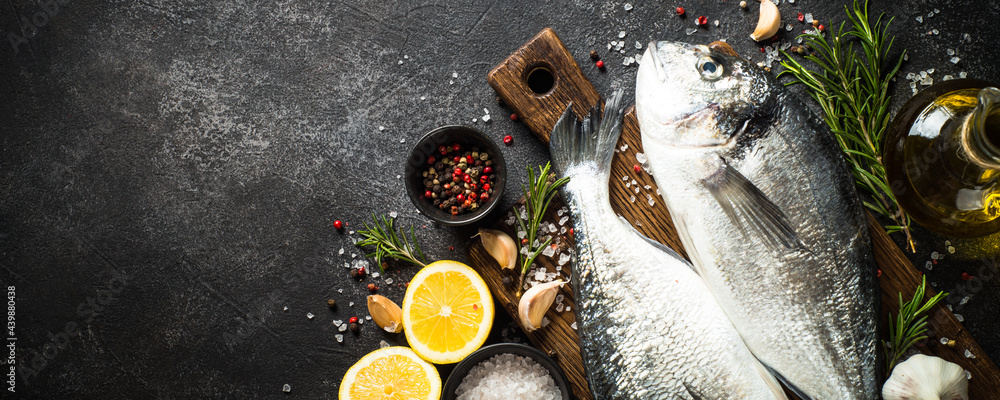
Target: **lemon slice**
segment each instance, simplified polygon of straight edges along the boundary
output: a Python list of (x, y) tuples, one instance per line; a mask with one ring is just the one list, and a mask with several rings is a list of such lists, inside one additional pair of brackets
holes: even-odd
[(441, 379), (435, 367), (422, 359), (409, 348), (396, 346), (379, 349), (366, 355), (349, 369), (342, 380), (339, 393), (339, 400), (438, 400), (441, 392)]
[(420, 270), (410, 282), (403, 301), (402, 320), (406, 337), (413, 350), (422, 358), (433, 363), (446, 364), (460, 361), (480, 347), (485, 341), (491, 329), (494, 317), (494, 306), (490, 292), (482, 278), (470, 266), (454, 261), (437, 261)]

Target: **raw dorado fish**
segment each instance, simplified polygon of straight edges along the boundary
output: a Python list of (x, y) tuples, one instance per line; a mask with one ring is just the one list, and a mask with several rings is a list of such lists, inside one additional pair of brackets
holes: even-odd
[(831, 131), (767, 72), (747, 61), (704, 46), (670, 42), (651, 42), (641, 61), (636, 84), (636, 108), (644, 148), (656, 181), (692, 262), (754, 354), (795, 392), (808, 399), (876, 399), (879, 392), (879, 352), (876, 346), (879, 299), (874, 260), (865, 216), (853, 178)]
[(609, 196), (610, 162), (620, 133), (623, 114), (622, 95), (620, 90), (608, 101), (603, 121), (596, 107), (580, 126), (570, 107), (555, 126), (550, 139), (551, 156), (558, 174), (572, 178), (562, 191), (574, 220), (576, 244), (572, 281), (577, 303), (576, 314), (584, 362), (591, 389), (597, 399), (785, 399), (780, 385), (752, 355), (703, 282), (688, 263), (671, 250), (642, 236), (612, 211)]

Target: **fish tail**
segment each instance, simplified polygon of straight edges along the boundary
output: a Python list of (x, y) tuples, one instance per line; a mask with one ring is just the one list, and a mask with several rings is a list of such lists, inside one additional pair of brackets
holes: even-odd
[(561, 176), (572, 167), (584, 164), (594, 164), (598, 173), (609, 174), (614, 150), (620, 135), (625, 108), (623, 100), (624, 89), (617, 89), (605, 103), (603, 118), (600, 112), (600, 104), (595, 105), (581, 123), (576, 117), (570, 104), (554, 127), (550, 137), (549, 145), (551, 157), (556, 172)]

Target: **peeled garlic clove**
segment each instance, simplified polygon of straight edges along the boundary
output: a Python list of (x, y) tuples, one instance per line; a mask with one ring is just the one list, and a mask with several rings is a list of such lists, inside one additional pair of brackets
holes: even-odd
[(519, 302), (518, 312), (520, 320), (524, 326), (526, 330), (530, 332), (539, 329), (544, 315), (554, 301), (558, 293), (560, 287), (567, 282), (562, 281), (556, 281), (537, 285), (526, 291), (522, 296)]
[(478, 232), (483, 245), (489, 254), (497, 261), (499, 265), (505, 269), (514, 269), (517, 259), (517, 246), (511, 237), (503, 231), (480, 228)]
[(777, 7), (774, 3), (769, 0), (762, 0), (760, 3), (760, 16), (755, 30), (750, 36), (753, 40), (758, 41), (768, 39), (774, 36), (780, 27), (781, 23), (781, 17)]
[(380, 295), (369, 295), (367, 299), (368, 310), (374, 322), (381, 328), (392, 333), (400, 333), (403, 329), (402, 322), (402, 313), (400, 307), (389, 299)]
[(890, 377), (883, 386), (882, 395), (884, 400), (968, 400), (968, 382), (964, 369), (958, 365), (936, 357), (918, 354), (895, 366)]

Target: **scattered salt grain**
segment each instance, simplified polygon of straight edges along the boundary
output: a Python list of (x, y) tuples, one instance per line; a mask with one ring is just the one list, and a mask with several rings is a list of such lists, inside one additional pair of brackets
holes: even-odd
[(486, 114), (481, 117), (481, 120), (484, 122), (489, 122), (491, 118), (490, 115)]
[(973, 354), (971, 352), (968, 348), (964, 352), (965, 357), (972, 359), (976, 358), (977, 357)]
[(636, 160), (641, 164), (645, 164), (647, 160), (647, 158), (645, 154), (643, 153), (636, 153)]
[(813, 15), (810, 13), (806, 13), (804, 16), (804, 22), (807, 23), (811, 23), (813, 20)]
[(946, 48), (946, 53), (950, 56), (954, 56), (956, 54), (954, 49), (949, 48), (947, 50)]
[(338, 289), (338, 293), (343, 293), (343, 289)]
[(458, 400), (498, 400), (502, 399), (523, 400), (533, 399), (544, 400), (554, 400), (562, 398), (562, 393), (555, 383), (547, 369), (530, 358), (505, 353), (493, 357), (473, 367), (463, 379), (455, 393)]
[(316, 316), (310, 312), (306, 314), (307, 318), (311, 320), (312, 319)]
[(964, 317), (960, 314), (954, 314), (956, 318), (959, 322), (964, 322)]
[(341, 334), (336, 334), (335, 337), (338, 343), (342, 343), (343, 341), (344, 336)]
[(343, 323), (343, 321), (341, 320), (332, 320), (333, 324), (338, 327), (342, 325)]
[(557, 262), (559, 266), (563, 265), (571, 259), (571, 255), (564, 253), (562, 254), (561, 254)]
[(338, 331), (340, 332), (344, 332), (348, 329), (348, 325), (347, 324), (343, 324), (339, 326)]
[(354, 307), (352, 306), (356, 303), (352, 302), (349, 302), (349, 307)]
[(285, 305), (283, 308), (283, 311), (287, 311), (288, 309), (287, 305), (286, 307)]
[(373, 272), (371, 275), (372, 278), (379, 278), (380, 276), (381, 275), (377, 272)]
[(691, 28), (686, 28), (685, 31), (686, 35), (690, 36), (697, 32), (697, 29)]
[(960, 62), (960, 58), (958, 57), (952, 57), (950, 60), (951, 63), (956, 64)]
[(918, 23), (922, 23), (923, 22), (923, 18), (922, 16), (918, 16), (915, 18)]
[(932, 252), (930, 256), (932, 258), (930, 259), (936, 260), (938, 259), (940, 254), (938, 252), (934, 251), (935, 252)]
[(933, 268), (933, 262), (929, 261), (928, 260), (925, 264), (925, 269), (930, 270), (934, 269)]
[(626, 31), (620, 31), (618, 35), (618, 38), (624, 38), (626, 35)]
[(623, 7), (625, 11), (631, 11), (633, 8), (633, 6), (629, 3), (625, 3)]
[(948, 246), (947, 249), (950, 254), (954, 254), (956, 251), (955, 247), (951, 246)]
[(966, 296), (962, 298), (960, 302), (960, 305), (964, 305), (967, 304), (970, 299), (970, 297), (968, 296)]
[(567, 305), (565, 309), (565, 312), (569, 312), (571, 311), (571, 307)]
[(967, 77), (967, 73), (964, 71), (963, 71), (959, 73), (959, 77), (961, 78), (965, 78)]
[(938, 29), (933, 29), (932, 32), (934, 35), (938, 35), (939, 33)]
[(368, 315), (364, 318), (367, 320), (371, 320), (371, 316), (369, 315)]
[(786, 26), (786, 30), (788, 31), (792, 31), (793, 29), (793, 28), (792, 24), (787, 24)]
[(552, 246), (546, 246), (542, 251), (542, 255), (546, 257), (550, 257), (551, 258), (555, 253), (555, 249), (552, 248)]
[(571, 325), (571, 327), (573, 330), (577, 330), (577, 323), (574, 321)]
[(458, 74), (457, 72), (453, 72), (452, 74), (452, 78), (458, 78)]
[(395, 281), (391, 278), (386, 278), (385, 281), (386, 284), (391, 284)]
[(379, 126), (378, 129), (380, 131), (384, 131), (386, 128), (383, 126)]
[(291, 390), (291, 386), (288, 384), (284, 384), (282, 388), (282, 391), (286, 393), (289, 393)]
[(636, 198), (634, 195), (630, 197), (630, 202), (633, 203), (634, 203)]
[(338, 255), (343, 255), (345, 253), (345, 249), (344, 248), (340, 248), (338, 252)]
[(942, 344), (946, 344), (950, 341), (949, 340), (947, 337), (942, 337), (940, 340), (940, 343)]
[(380, 342), (379, 347), (382, 348), (390, 347), (390, 344), (384, 340), (383, 340), (381, 341)]
[(970, 380), (972, 379), (972, 377), (971, 373), (967, 370), (966, 369), (965, 374), (966, 378)]

